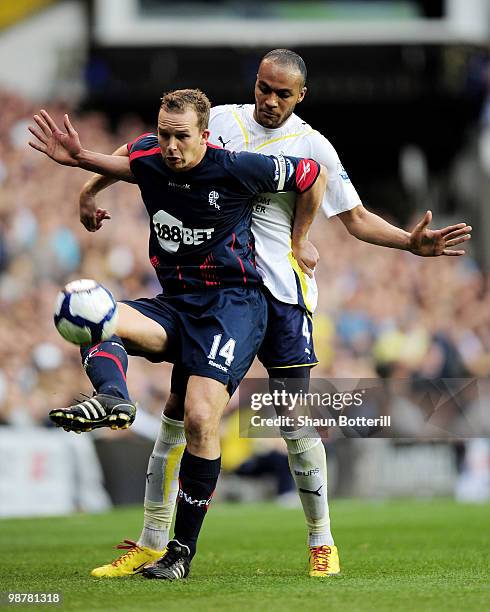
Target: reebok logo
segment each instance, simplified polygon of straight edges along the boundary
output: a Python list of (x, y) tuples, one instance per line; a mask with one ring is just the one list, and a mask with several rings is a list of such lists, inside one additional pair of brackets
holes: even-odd
[(306, 162), (303, 166), (303, 171), (299, 179), (298, 178), (298, 182), (300, 182), (304, 181), (307, 175), (310, 171), (311, 170), (311, 166), (310, 162)]
[(313, 160), (305, 159), (301, 159), (296, 170), (296, 184), (300, 193), (307, 191), (314, 183), (319, 173), (320, 167)]
[(190, 190), (190, 184), (179, 184), (169, 180), (168, 182), (168, 186), (172, 188), (179, 189)]
[(216, 368), (221, 370), (227, 374), (228, 368), (212, 360), (210, 360), (209, 359), (208, 364)]

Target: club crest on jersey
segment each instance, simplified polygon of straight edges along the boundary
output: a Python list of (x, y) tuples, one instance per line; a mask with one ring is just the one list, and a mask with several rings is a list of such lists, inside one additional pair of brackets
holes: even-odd
[(214, 207), (218, 210), (220, 210), (220, 206), (216, 203), (219, 198), (219, 193), (213, 190), (209, 193), (208, 200), (210, 205)]
[(337, 165), (337, 170), (338, 174), (344, 182), (348, 182), (349, 183), (351, 182), (349, 177), (345, 169), (342, 164), (339, 161)]

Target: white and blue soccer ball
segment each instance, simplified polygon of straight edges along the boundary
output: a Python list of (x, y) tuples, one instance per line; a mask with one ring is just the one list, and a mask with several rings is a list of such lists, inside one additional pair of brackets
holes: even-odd
[(64, 339), (76, 345), (90, 345), (106, 340), (114, 334), (117, 323), (117, 305), (110, 291), (95, 281), (87, 279), (82, 279), (68, 283), (57, 296), (54, 317), (55, 326)]

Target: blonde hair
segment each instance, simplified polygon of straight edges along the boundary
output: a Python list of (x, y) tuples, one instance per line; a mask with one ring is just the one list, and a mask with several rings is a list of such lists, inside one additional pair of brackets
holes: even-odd
[(171, 112), (182, 113), (191, 108), (195, 111), (198, 119), (198, 127), (201, 132), (208, 127), (211, 103), (205, 94), (198, 89), (181, 89), (164, 93), (161, 99), (161, 109)]

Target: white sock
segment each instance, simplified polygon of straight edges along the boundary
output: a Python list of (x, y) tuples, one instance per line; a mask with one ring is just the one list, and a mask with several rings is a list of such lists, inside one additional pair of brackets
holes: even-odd
[(146, 481), (144, 505), (144, 526), (137, 544), (161, 551), (167, 545), (178, 491), (178, 479), (181, 458), (186, 445), (183, 422), (171, 419), (162, 414), (162, 421), (158, 436), (151, 456), (149, 460)]
[(334, 545), (333, 537), (331, 532), (327, 488), (327, 472), (326, 451), (320, 438), (297, 437), (302, 435), (300, 431), (292, 432), (280, 431), (287, 444), (290, 469), (296, 484), (305, 515), (308, 532), (308, 546)]

